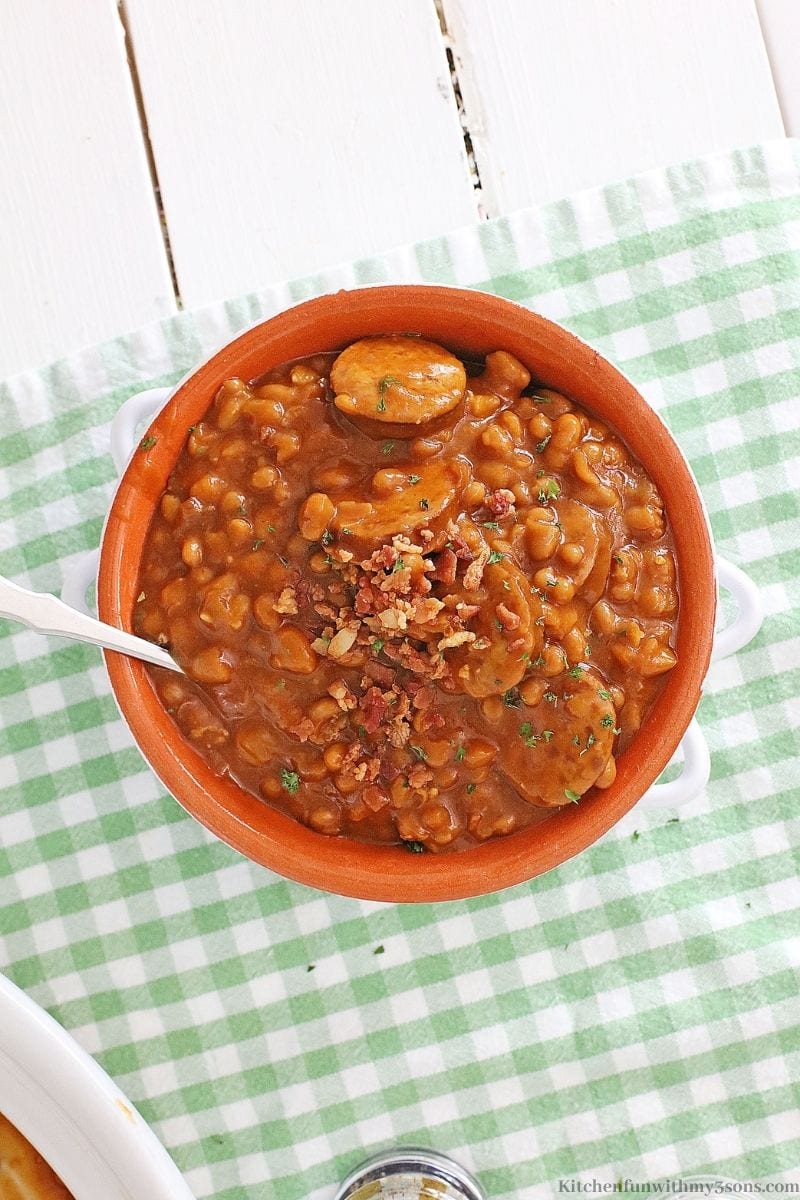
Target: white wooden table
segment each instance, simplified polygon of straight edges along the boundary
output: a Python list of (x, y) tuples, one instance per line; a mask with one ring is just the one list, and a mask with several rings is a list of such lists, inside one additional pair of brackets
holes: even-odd
[(151, 0), (0, 0), (0, 377), (172, 313), (474, 221), (668, 162), (800, 131), (800, 0)]

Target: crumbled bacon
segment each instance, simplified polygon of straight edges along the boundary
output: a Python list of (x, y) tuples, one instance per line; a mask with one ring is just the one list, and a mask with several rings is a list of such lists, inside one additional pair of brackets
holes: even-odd
[(328, 692), (336, 701), (340, 709), (344, 711), (353, 711), (357, 706), (357, 698), (349, 688), (344, 680), (339, 679), (330, 684), (328, 688)]
[(416, 762), (408, 772), (407, 777), (410, 787), (420, 789), (433, 782), (434, 777), (430, 769), (422, 762)]
[(283, 614), (294, 615), (299, 612), (296, 593), (294, 586), (284, 587), (275, 603), (275, 612)]
[(388, 703), (384, 695), (379, 688), (373, 686), (367, 691), (362, 700), (362, 706), (365, 716), (364, 725), (368, 733), (375, 733), (382, 725), (388, 714)]
[[(436, 695), (434, 687), (423, 685), (414, 690), (412, 703), (414, 708), (421, 711), (429, 709), (435, 701)], [(411, 685), (409, 685), (406, 691), (411, 691)]]
[(467, 643), (475, 643), (477, 635), (473, 632), (469, 631), (459, 631), (450, 634), (442, 638), (438, 643), (437, 647), (440, 652), (450, 648), (454, 648)]
[(457, 566), (458, 561), (456, 555), (452, 549), (446, 548), (439, 554), (435, 569), (432, 575), (432, 578), (440, 581), (446, 585), (450, 585), (455, 582)]
[(506, 630), (511, 631), (516, 630), (520, 624), (520, 616), (508, 609), (504, 603), (501, 603), (496, 606), (496, 613), (498, 619)]
[(467, 622), (480, 611), (479, 605), (474, 605), (462, 603), (456, 603), (456, 613), (463, 622)]
[(490, 555), (489, 547), (484, 546), (481, 550), (476, 558), (470, 563), (465, 572), (463, 582), (464, 589), (467, 591), (474, 591), (480, 586), (485, 568), (488, 562)]
[(515, 497), (513, 492), (506, 488), (501, 488), (492, 492), (487, 495), (484, 502), (487, 509), (495, 516), (500, 516), (513, 515), (515, 508)]

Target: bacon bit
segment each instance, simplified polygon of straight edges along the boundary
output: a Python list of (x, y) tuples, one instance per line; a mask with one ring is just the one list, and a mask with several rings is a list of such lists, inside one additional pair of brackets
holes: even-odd
[[(412, 702), (414, 709), (422, 711), (429, 709), (436, 699), (436, 693), (434, 688), (427, 685), (423, 685), (416, 689)], [(411, 684), (406, 690), (411, 691)]]
[(328, 688), (328, 692), (336, 701), (340, 709), (344, 711), (353, 711), (357, 706), (357, 698), (348, 687), (344, 680), (339, 679), (330, 684)]
[(425, 598), (417, 598), (414, 602), (414, 621), (420, 624), (424, 624), (435, 620), (438, 615), (444, 607), (444, 603), (436, 598), (427, 597)]
[(374, 572), (384, 569), (388, 569), (392, 567), (399, 557), (399, 553), (393, 546), (385, 545), (373, 552), (370, 558), (361, 562), (361, 566), (365, 572)]
[(407, 722), (401, 719), (393, 719), (387, 726), (387, 741), (395, 748), (401, 748), (405, 746), (409, 739), (411, 734), (411, 729)]
[(327, 648), (328, 656), (335, 659), (341, 658), (349, 652), (356, 639), (357, 631), (354, 629), (346, 628), (340, 630), (335, 634)]
[(456, 555), (453, 550), (445, 548), (438, 557), (432, 578), (448, 585), (454, 583), (456, 578), (457, 563), (458, 561)]
[(462, 621), (467, 622), (480, 611), (480, 606), (462, 603), (456, 603), (456, 613)]
[(434, 777), (430, 769), (423, 762), (416, 762), (408, 772), (407, 777), (410, 787), (416, 789), (420, 789), (433, 782)]
[(495, 610), (498, 618), (505, 629), (509, 631), (516, 630), (520, 624), (520, 615), (510, 611), (503, 602), (497, 605)]
[(466, 591), (475, 591), (480, 586), (485, 568), (488, 562), (490, 555), (490, 551), (488, 547), (484, 546), (475, 559), (468, 567), (464, 575), (463, 586)]
[(378, 812), (389, 804), (389, 798), (384, 791), (374, 784), (371, 784), (364, 788), (361, 798), (368, 808), (374, 813)]
[(380, 624), (384, 629), (404, 631), (407, 627), (407, 616), (405, 612), (398, 608), (389, 608), (378, 614), (377, 619)]
[(373, 686), (366, 693), (362, 701), (362, 706), (365, 715), (364, 726), (368, 733), (375, 733), (380, 728), (388, 714), (389, 706), (384, 694), (378, 688)]
[(331, 553), (331, 557), (335, 560), (344, 564), (346, 564), (352, 561), (354, 557), (353, 553), (342, 548), (336, 547)]
[(406, 535), (398, 534), (393, 537), (392, 542), (393, 548), (401, 555), (412, 554), (420, 556), (424, 553), (423, 547), (411, 542)]
[(337, 610), (328, 604), (320, 603), (314, 605), (314, 608), (317, 613), (324, 618), (330, 620), (335, 621), (338, 615)]
[(310, 598), (315, 602), (319, 602), (324, 600), (327, 594), (326, 590), (321, 584), (313, 584), (310, 589)]
[(364, 665), (365, 676), (361, 682), (361, 686), (364, 690), (368, 688), (374, 683), (380, 683), (389, 688), (394, 680), (394, 673), (392, 669), (381, 663), (370, 660)]
[(430, 529), (426, 528), (419, 531), (420, 538), (423, 543), (423, 546), (426, 550), (434, 540), (435, 536), (434, 532)]
[(519, 637), (508, 643), (507, 649), (509, 653), (513, 653), (523, 648), (525, 644), (525, 637)]
[(485, 505), (493, 515), (498, 516), (513, 515), (515, 511), (515, 497), (513, 492), (506, 488), (500, 488), (486, 496)]
[(437, 647), (440, 652), (450, 648), (454, 648), (463, 644), (475, 642), (477, 635), (469, 631), (458, 631), (445, 637), (440, 640)]
[(295, 589), (294, 587), (285, 587), (280, 594), (275, 604), (275, 611), (282, 614), (288, 614), (293, 615), (299, 612)]
[(387, 593), (406, 594), (411, 591), (412, 581), (412, 574), (410, 568), (406, 567), (389, 575), (380, 582), (379, 587), (381, 592), (385, 594)]
[(316, 729), (314, 723), (309, 717), (304, 717), (293, 726), (288, 729), (288, 732), (302, 742), (307, 742)]

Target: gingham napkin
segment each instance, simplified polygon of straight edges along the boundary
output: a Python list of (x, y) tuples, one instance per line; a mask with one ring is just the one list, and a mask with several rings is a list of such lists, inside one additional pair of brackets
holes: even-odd
[(137, 389), (172, 382), (236, 330), (301, 298), (363, 282), (424, 280), (472, 286), (516, 299), (569, 326), (622, 366), (667, 420), (700, 479), (720, 552), (747, 569), (760, 587), (769, 616), (756, 642), (712, 671), (699, 715), (714, 755), (708, 794), (677, 813), (634, 813), (600, 844), (543, 878), (496, 896), (438, 906), (384, 906), (328, 897), (260, 870), (211, 837), (170, 799), (144, 764), (115, 710), (98, 651), (0, 625), (0, 967), (59, 1019), (127, 1091), (171, 1151), (198, 1197), (321, 1200), (365, 1152), (396, 1142), (432, 1144), (474, 1167), (494, 1199), (557, 1194), (559, 1179), (648, 1181), (710, 1173), (738, 1180), (798, 1180), (800, 1128), (794, 1085), (800, 1075), (800, 945), (798, 707), (800, 556), (800, 155), (797, 144), (783, 141), (654, 173), (161, 323), (13, 380), (0, 388), (0, 572), (36, 589), (57, 591), (71, 557), (96, 545), (114, 484), (107, 425), (120, 402)]

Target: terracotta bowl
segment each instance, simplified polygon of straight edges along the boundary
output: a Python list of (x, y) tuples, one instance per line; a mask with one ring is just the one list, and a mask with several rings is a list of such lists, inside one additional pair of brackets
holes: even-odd
[(130, 630), (145, 531), (185, 440), (186, 428), (202, 418), (222, 381), (233, 375), (251, 379), (286, 361), (317, 352), (336, 350), (367, 334), (413, 330), (471, 358), (502, 348), (518, 356), (541, 384), (566, 393), (616, 428), (647, 470), (664, 499), (674, 535), (680, 592), (677, 665), (633, 744), (619, 757), (616, 781), (607, 791), (591, 792), (534, 827), (457, 854), (412, 855), (402, 848), (376, 846), (318, 834), (276, 811), (228, 779), (219, 777), (182, 737), (165, 710), (144, 665), (132, 659), (108, 652), (107, 665), (118, 705), (146, 759), (175, 798), (210, 831), (249, 858), (291, 879), (334, 893), (389, 902), (451, 900), (496, 891), (540, 875), (591, 845), (632, 808), (669, 762), (696, 709), (712, 648), (716, 600), (712, 542), (700, 495), (684, 457), (660, 418), (627, 380), (595, 351), (564, 329), (518, 305), (485, 293), (423, 285), (378, 287), (344, 292), (305, 302), (243, 333), (182, 382), (150, 426), (157, 443), (148, 455), (134, 454), (115, 495), (104, 534), (98, 580), (98, 610), (102, 620)]

